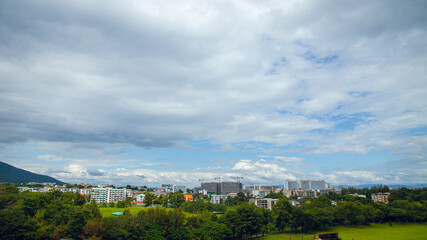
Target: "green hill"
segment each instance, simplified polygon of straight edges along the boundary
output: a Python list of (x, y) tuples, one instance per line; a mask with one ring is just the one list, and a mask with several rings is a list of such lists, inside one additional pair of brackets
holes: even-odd
[(0, 161), (0, 182), (18, 183), (39, 182), (39, 183), (48, 182), (60, 184), (64, 184), (64, 182), (58, 180), (48, 176), (44, 175), (37, 174), (21, 169), (17, 168), (6, 163)]

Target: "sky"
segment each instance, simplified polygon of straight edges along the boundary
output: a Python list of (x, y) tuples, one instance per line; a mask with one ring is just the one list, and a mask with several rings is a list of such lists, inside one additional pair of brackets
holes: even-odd
[(69, 183), (159, 186), (168, 183), (192, 186), (220, 177), (224, 181), (235, 181), (238, 176), (247, 184), (283, 184), (285, 179), (323, 179), (332, 184), (394, 184), (427, 183), (427, 1), (267, 1), (130, 1), (81, 0), (69, 1), (28, 1), (2, 0), (0, 4), (0, 160), (25, 170), (48, 175)]

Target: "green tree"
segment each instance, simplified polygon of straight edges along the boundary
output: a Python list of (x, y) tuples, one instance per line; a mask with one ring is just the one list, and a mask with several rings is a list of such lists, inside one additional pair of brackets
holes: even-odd
[(317, 198), (310, 199), (310, 202), (308, 207), (313, 208), (330, 208), (331, 206), (331, 201), (327, 196), (323, 195), (322, 195)]
[(127, 208), (125, 208), (123, 212), (123, 215), (131, 215), (130, 210)]
[(276, 228), (280, 231), (285, 231), (286, 227), (290, 225), (290, 221), (292, 218), (292, 206), (286, 198), (281, 198), (273, 207), (273, 212), (274, 220)]
[(116, 205), (117, 208), (125, 208), (126, 206), (126, 205), (125, 201), (118, 201)]
[(126, 220), (129, 218), (119, 217), (107, 217), (102, 219), (103, 224), (102, 225), (101, 231), (102, 237), (103, 240), (127, 240), (130, 234), (126, 229), (129, 224), (130, 223)]
[(168, 206), (173, 208), (177, 208), (181, 207), (181, 206), (185, 201), (185, 199), (182, 193), (180, 192), (174, 192), (176, 193), (172, 193), (168, 194), (167, 199), (168, 197)]
[(286, 198), (284, 194), (282, 193), (284, 192), (280, 192), (278, 193), (270, 193), (264, 197), (267, 198), (271, 198), (275, 199)]
[(152, 205), (153, 201), (155, 198), (155, 197), (152, 193), (148, 192), (145, 194), (144, 201), (146, 207), (147, 207)]
[(102, 238), (102, 236), (101, 231), (103, 222), (99, 219), (95, 219), (88, 221), (82, 229), (82, 233), (79, 236), (79, 238), (84, 239), (97, 240), (101, 240)]
[(101, 213), (96, 203), (94, 202), (89, 203), (91, 204), (87, 204), (80, 209), (80, 211), (75, 212), (69, 224), (68, 228), (71, 235), (74, 239), (81, 239), (81, 236), (84, 235), (84, 231), (83, 227), (85, 227), (89, 220), (100, 220), (102, 217)]
[(93, 219), (93, 218), (97, 219), (101, 219), (102, 217), (102, 215), (99, 208), (97, 204), (93, 202), (89, 203), (91, 204), (87, 204), (84, 206), (83, 207), (82, 211), (84, 212), (87, 219)]
[(181, 228), (177, 230), (172, 232), (172, 233), (167, 236), (167, 239), (176, 240), (190, 240), (191, 238), (191, 236), (189, 230), (185, 228)]
[(292, 216), (292, 220), (290, 221), (290, 225), (293, 230), (296, 230), (300, 228), (303, 229), (308, 226), (310, 221), (309, 217), (302, 208), (298, 207), (293, 210)]
[[(143, 220), (150, 223), (158, 226), (162, 230), (163, 236), (167, 236), (174, 231), (174, 224), (176, 230), (181, 229), (184, 225), (186, 219), (184, 214), (181, 208), (178, 208), (176, 214), (176, 219), (174, 215), (174, 211), (171, 211), (164, 208), (150, 208), (143, 211), (140, 211), (137, 216)], [(174, 222), (175, 218), (176, 220), (175, 225)]]
[(17, 194), (19, 193), (19, 189), (13, 184), (5, 183), (0, 186), (0, 195), (13, 194)]
[(76, 206), (83, 206), (86, 202), (86, 201), (85, 197), (81, 195), (82, 194), (76, 192), (75, 195), (76, 196), (74, 202)]
[(52, 201), (48, 195), (44, 193), (43, 193), (24, 192), (20, 194), (20, 198), (21, 200), (19, 206), (25, 213), (27, 215), (31, 217), (33, 217), (37, 211), (38, 210), (44, 208), (48, 205), (48, 203)]
[(28, 239), (32, 238), (32, 233), (36, 230), (33, 222), (29, 222), (29, 218), (25, 214), (23, 210), (16, 208), (8, 208), (0, 211), (0, 239), (4, 240), (23, 239)]
[(244, 194), (245, 193), (239, 192), (236, 197), (237, 202), (247, 202), (249, 201), (249, 197)]
[(365, 223), (365, 216), (362, 214), (364, 213), (360, 203), (351, 201), (343, 204), (338, 205), (335, 209), (335, 217), (345, 219), (345, 223), (356, 224), (361, 224)]
[(201, 227), (197, 229), (196, 233), (199, 239), (204, 239), (219, 240), (228, 238), (232, 235), (232, 231), (228, 228), (226, 224), (216, 222), (212, 221), (207, 221), (209, 222), (204, 223)]
[(79, 211), (74, 214), (68, 226), (71, 236), (75, 239), (80, 239), (80, 236), (83, 232), (83, 227), (85, 226), (88, 219), (82, 211)]
[(233, 233), (235, 237), (240, 238), (245, 237), (243, 238), (248, 238), (253, 235), (260, 233), (262, 224), (263, 217), (261, 213), (255, 205), (246, 203), (242, 203), (235, 208), (226, 213), (224, 217), (225, 224), (230, 228)]

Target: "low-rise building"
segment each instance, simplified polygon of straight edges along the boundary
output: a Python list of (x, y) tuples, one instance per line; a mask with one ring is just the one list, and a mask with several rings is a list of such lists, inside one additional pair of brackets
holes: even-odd
[(183, 195), (185, 199), (185, 201), (193, 201), (193, 198), (192, 194), (185, 194)]
[(164, 192), (169, 193), (169, 192), (173, 192), (173, 185), (171, 184), (162, 184), (161, 190)]
[(302, 191), (303, 195), (302, 197), (305, 198), (316, 198), (318, 196), (318, 192), (313, 190), (304, 190)]
[(388, 192), (384, 193), (380, 193), (374, 194), (371, 195), (371, 199), (375, 202), (379, 202), (388, 204), (389, 203), (389, 199), (390, 193)]
[(249, 203), (254, 203), (257, 207), (261, 207), (270, 210), (272, 210), (273, 205), (279, 201), (279, 199), (265, 198), (262, 199), (251, 199), (250, 198)]
[(131, 201), (130, 203), (131, 205), (142, 206), (146, 204), (142, 201)]
[(219, 195), (213, 194), (210, 196), (211, 198), (210, 202), (214, 204), (220, 204), (224, 203), (228, 196), (229, 195)]
[(297, 207), (301, 206), (300, 202), (296, 200), (289, 200), (289, 202), (292, 206)]
[(143, 202), (145, 197), (145, 194), (139, 194), (137, 195), (136, 196), (136, 201), (141, 202)]

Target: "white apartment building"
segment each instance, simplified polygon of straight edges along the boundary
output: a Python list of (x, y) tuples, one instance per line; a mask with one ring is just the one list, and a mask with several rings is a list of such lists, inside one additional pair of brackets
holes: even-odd
[(86, 195), (90, 195), (92, 191), (92, 189), (90, 188), (83, 188), (85, 189), (80, 189), (79, 192)]
[(323, 180), (300, 180), (300, 186), (301, 190), (325, 190), (329, 188), (329, 184), (327, 183)]
[(226, 198), (227, 200), (228, 195), (217, 195), (213, 194), (212, 193), (210, 202), (214, 204), (218, 204), (225, 203)]
[(118, 201), (122, 201), (126, 199), (126, 189), (124, 188), (120, 189), (106, 188), (93, 188), (91, 194), (91, 199), (95, 200), (95, 202), (100, 203), (108, 203), (113, 202), (117, 203)]

